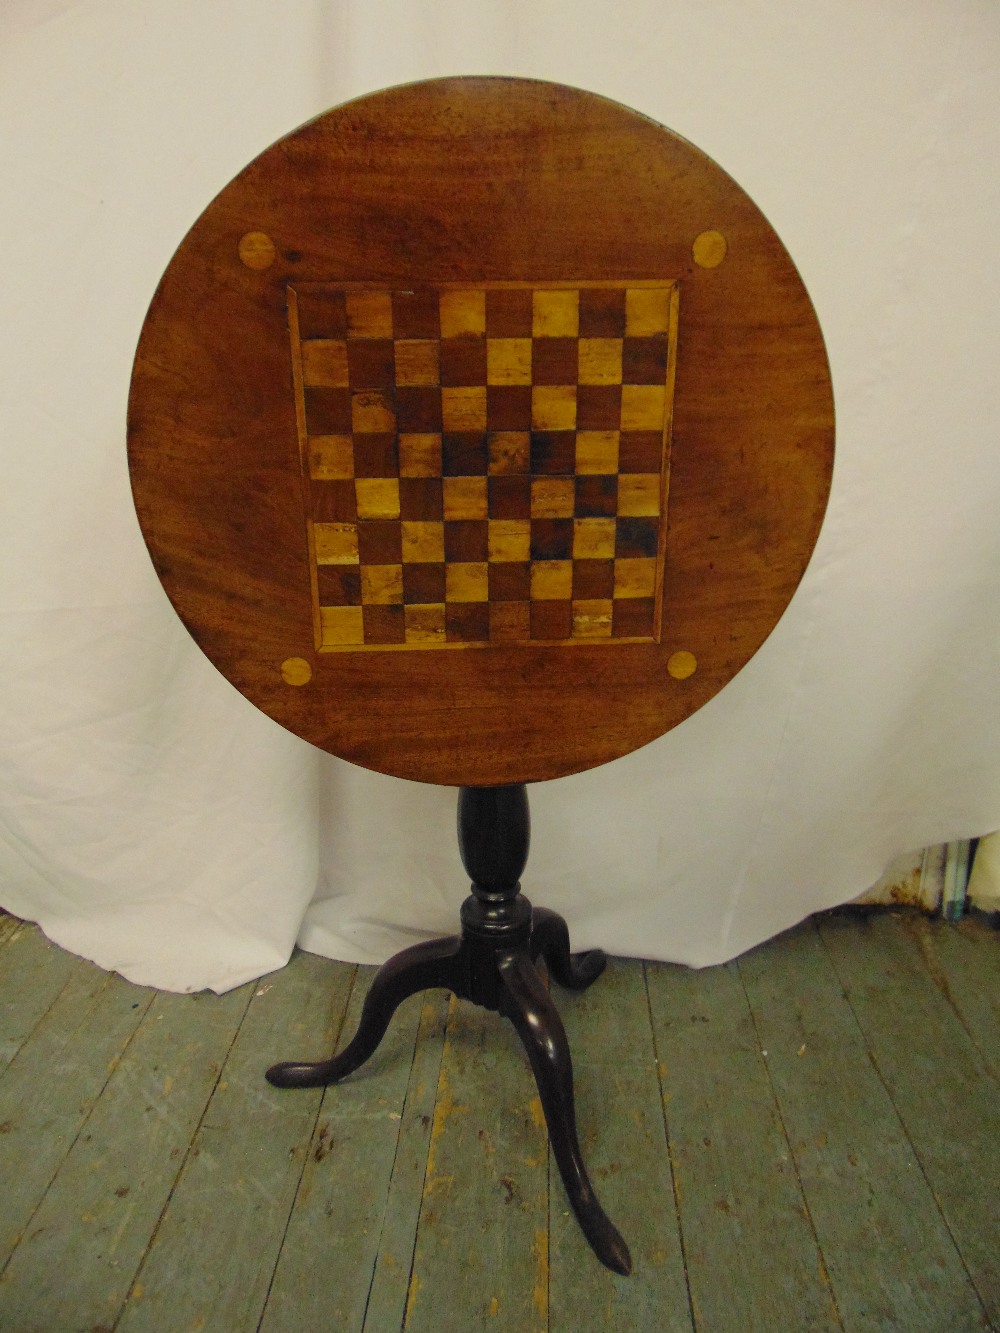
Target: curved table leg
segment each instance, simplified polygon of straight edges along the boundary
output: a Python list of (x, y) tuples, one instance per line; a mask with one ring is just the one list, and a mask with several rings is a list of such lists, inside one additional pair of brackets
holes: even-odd
[(582, 991), (600, 976), (606, 965), (606, 956), (602, 950), (596, 949), (573, 955), (570, 950), (570, 941), (568, 927), (563, 917), (548, 908), (533, 908), (529, 949), (532, 959), (543, 958), (553, 979), (564, 988)]
[(455, 964), (459, 954), (460, 937), (455, 936), (426, 942), (413, 946), (396, 955), (379, 969), (365, 999), (357, 1032), (351, 1042), (338, 1054), (325, 1061), (312, 1063), (283, 1062), (272, 1066), (265, 1074), (269, 1082), (276, 1087), (316, 1087), (334, 1083), (356, 1070), (372, 1055), (382, 1038), (396, 1009), (402, 1001), (420, 990), (437, 987), (455, 990), (459, 987), (459, 970)]
[(520, 951), (507, 954), (499, 959), (499, 971), (510, 1000), (503, 1012), (512, 1021), (525, 1048), (536, 1079), (548, 1129), (551, 1146), (571, 1204), (587, 1240), (602, 1263), (622, 1276), (631, 1273), (631, 1258), (625, 1241), (602, 1209), (590, 1183), (582, 1157), (576, 1130), (571, 1057), (563, 1025), (529, 955)]

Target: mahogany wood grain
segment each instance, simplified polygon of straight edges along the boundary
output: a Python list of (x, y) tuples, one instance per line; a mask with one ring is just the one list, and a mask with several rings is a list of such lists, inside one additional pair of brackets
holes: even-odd
[[(139, 519), (159, 577), (182, 620), (218, 669), (268, 716), (324, 749), (370, 768), (413, 779), (468, 786), (548, 779), (614, 759), (661, 735), (710, 699), (752, 656), (779, 619), (804, 571), (821, 524), (832, 471), (833, 411), (830, 375), (817, 317), (787, 252), (757, 207), (723, 171), (690, 144), (637, 113), (601, 97), (540, 81), (479, 77), (436, 80), (385, 91), (334, 109), (267, 149), (218, 195), (184, 238), (154, 296), (136, 355), (129, 409), (130, 468)], [(472, 291), (520, 284), (534, 290), (675, 286), (678, 297), (669, 471), (655, 635), (621, 643), (607, 637), (613, 599), (595, 585), (580, 594), (579, 617), (542, 636), (507, 627), (509, 644), (484, 631), (482, 615), (462, 617), (463, 651), (398, 651), (396, 646), (317, 648), (316, 551), (302, 466), (302, 387), (289, 328), (290, 292), (288, 290)], [(379, 626), (399, 623), (397, 573), (365, 575)], [(309, 350), (312, 379), (340, 375), (336, 348)], [(648, 503), (649, 482), (624, 487), (631, 505)], [(538, 503), (562, 504), (555, 491), (540, 487)], [(381, 504), (379, 487), (367, 487), (365, 503)], [(586, 578), (605, 577), (592, 561)]]

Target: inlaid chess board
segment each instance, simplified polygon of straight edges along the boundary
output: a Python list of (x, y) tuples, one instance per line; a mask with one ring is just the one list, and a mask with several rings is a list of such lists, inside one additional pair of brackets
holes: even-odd
[(669, 447), (678, 292), (672, 281), (446, 284), (409, 291), (358, 285), (294, 284), (288, 292), (297, 411), (303, 466), (316, 648), (330, 650), (658, 641), (665, 542)]

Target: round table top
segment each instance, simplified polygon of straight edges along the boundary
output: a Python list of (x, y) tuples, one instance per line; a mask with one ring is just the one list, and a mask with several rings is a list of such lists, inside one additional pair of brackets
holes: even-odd
[(752, 657), (781, 615), (802, 575), (819, 531), (833, 468), (833, 407), (828, 364), (815, 312), (789, 256), (758, 208), (722, 170), (692, 145), (632, 110), (592, 94), (539, 81), (480, 77), (437, 80), (390, 89), (331, 110), (264, 151), (215, 198), (181, 243), (154, 296), (137, 349), (129, 406), (130, 469), (139, 519), (158, 574), (177, 612), (219, 671), (276, 722), (328, 751), (378, 771), (441, 784), (481, 785), (543, 780), (607, 762), (658, 737), (708, 701)]

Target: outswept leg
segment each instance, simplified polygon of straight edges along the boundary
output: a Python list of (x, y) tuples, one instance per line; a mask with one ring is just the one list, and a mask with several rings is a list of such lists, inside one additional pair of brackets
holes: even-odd
[(594, 1192), (584, 1164), (576, 1130), (571, 1056), (564, 1027), (532, 960), (524, 951), (512, 951), (498, 960), (500, 974), (509, 999), (502, 1011), (512, 1022), (526, 1050), (537, 1083), (549, 1133), (550, 1143), (571, 1205), (585, 1235), (600, 1261), (613, 1271), (626, 1276), (631, 1272), (631, 1258), (625, 1241), (605, 1213)]
[(533, 908), (529, 949), (533, 961), (540, 956), (544, 959), (551, 977), (562, 987), (574, 990), (583, 990), (595, 981), (605, 969), (607, 960), (603, 950), (595, 949), (576, 954), (571, 953), (568, 925), (562, 916), (548, 908)]
[(328, 1060), (314, 1063), (282, 1062), (267, 1070), (266, 1077), (272, 1085), (283, 1088), (324, 1086), (337, 1082), (361, 1066), (375, 1051), (386, 1031), (396, 1008), (409, 996), (424, 989), (441, 987), (454, 991), (460, 990), (458, 960), (461, 944), (459, 935), (420, 943), (394, 956), (379, 969), (365, 999), (357, 1032), (346, 1048)]

